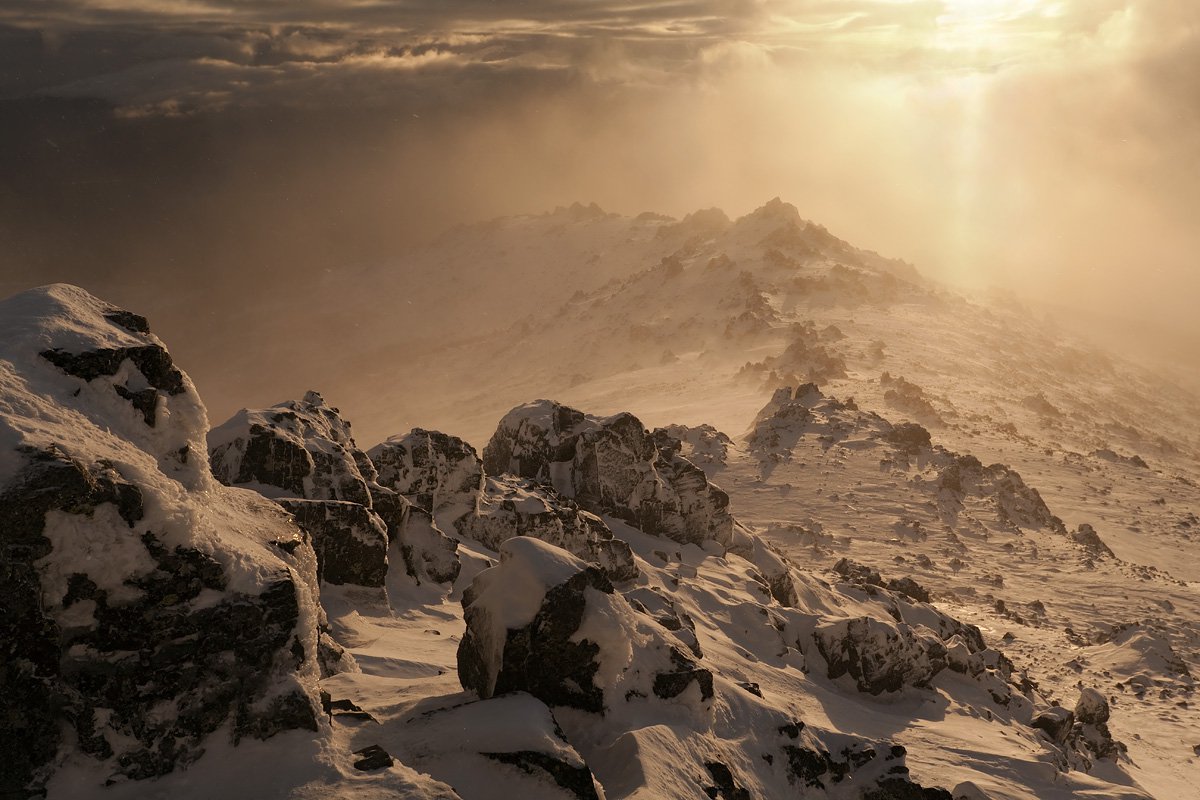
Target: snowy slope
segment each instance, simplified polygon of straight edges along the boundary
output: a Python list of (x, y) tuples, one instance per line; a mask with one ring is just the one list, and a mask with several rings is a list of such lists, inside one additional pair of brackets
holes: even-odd
[[(147, 497), (168, 496), (170, 543), (209, 552), (253, 595), (280, 569), (293, 571), (298, 594), (321, 599), (296, 625), (345, 654), (319, 664), (306, 644), (304, 665), (277, 675), (316, 704), (315, 729), (240, 740), (219, 731), (202, 739), (205, 754), (152, 780), (125, 781), (97, 796), (742, 798), (749, 797), (945, 798), (1190, 797), (1200, 766), (1193, 676), (1200, 667), (1200, 578), (1193, 555), (1200, 526), (1200, 399), (1168, 378), (1098, 351), (1010, 302), (969, 300), (924, 281), (910, 265), (853, 248), (778, 200), (737, 221), (711, 209), (678, 221), (650, 214), (628, 219), (583, 206), (460, 229), (408, 259), (405, 270), (367, 269), (331, 305), (331, 320), (355, 307), (375, 346), (344, 358), (345, 383), (325, 390), (353, 415), (360, 451), (344, 418), (316, 395), (239, 415), (205, 436), (206, 414), (185, 375), (157, 356), (105, 357), (105, 376), (60, 355), (160, 344), (141, 324), (70, 287), (53, 287), (6, 301), (0, 487), (9, 487), (28, 461), (18, 446), (77, 448), (86, 461), (109, 462)], [(82, 541), (121, 568), (102, 585), (116, 604), (150, 565), (115, 505), (99, 503), (86, 520), (45, 517), (63, 564), (37, 563), (42, 588), (66, 596)], [(69, 737), (57, 752), (50, 797), (86, 795), (111, 768)], [(351, 514), (376, 519), (368, 579), (354, 550), (348, 580), (321, 570), (311, 542), (362, 540)], [(428, 342), (391, 345), (388, 313), (410, 313), (431, 332)], [(223, 487), (207, 472), (206, 448), (218, 474), (255, 492)], [(325, 509), (319, 525), (301, 513), (315, 504)], [(472, 277), (459, 285), (436, 280), (444, 272)]]

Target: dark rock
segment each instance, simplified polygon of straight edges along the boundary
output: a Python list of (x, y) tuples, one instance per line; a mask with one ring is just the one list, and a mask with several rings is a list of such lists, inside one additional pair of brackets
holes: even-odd
[(529, 774), (545, 773), (559, 786), (580, 800), (599, 800), (591, 771), (586, 765), (576, 766), (567, 763), (548, 754), (534, 751), (517, 751), (498, 753), (481, 753), (487, 758), (517, 767)]
[(525, 691), (550, 706), (566, 706), (599, 713), (604, 709), (603, 691), (594, 684), (599, 646), (589, 641), (570, 641), (582, 621), (586, 605), (585, 588), (612, 594), (613, 586), (598, 568), (586, 567), (565, 582), (550, 589), (534, 619), (523, 628), (507, 631), (498, 671), (490, 664), (489, 642), (483, 630), (490, 622), (486, 609), (474, 605), (472, 597), (463, 596), (467, 629), (459, 645), (457, 661), (460, 683), (485, 698), (516, 691)]
[(677, 649), (671, 649), (671, 658), (673, 670), (657, 673), (654, 678), (653, 691), (656, 696), (662, 699), (669, 699), (680, 696), (694, 681), (699, 688), (702, 701), (710, 699), (714, 696), (712, 673), (708, 670), (697, 666), (693, 660)]
[(710, 775), (714, 785), (704, 790), (710, 798), (725, 800), (751, 800), (750, 792), (736, 783), (732, 772), (727, 765), (720, 762), (705, 762), (705, 767)]
[(159, 391), (172, 396), (182, 394), (185, 390), (182, 373), (175, 368), (168, 352), (156, 343), (142, 346), (96, 350), (72, 354), (57, 348), (40, 352), (42, 357), (66, 373), (90, 382), (98, 378), (115, 376), (124, 362), (129, 359), (137, 368), (149, 387), (132, 389), (129, 378), (123, 383), (112, 382), (112, 389), (121, 397), (129, 402), (142, 416), (145, 423), (151, 427), (155, 426)]
[(473, 503), (483, 484), (483, 470), (476, 451), (464, 440), (439, 432), (415, 428), (408, 434), (393, 437), (369, 450), (368, 454), (378, 473), (380, 483), (405, 497), (416, 506), (432, 513), (456, 503)]
[(1070, 710), (1055, 706), (1042, 711), (1031, 720), (1031, 726), (1044, 732), (1050, 740), (1060, 745), (1065, 745), (1072, 731), (1075, 721), (1075, 715)]
[(319, 393), (310, 390), (301, 401), (289, 401), (267, 409), (242, 411), (209, 433), (210, 463), (216, 478), (227, 485), (256, 484), (281, 490), (278, 494), (316, 500), (337, 500), (357, 503), (368, 508), (372, 505), (371, 484), (377, 483), (370, 461), (354, 442), (349, 425), (335, 408), (327, 405)]
[(552, 488), (509, 476), (498, 478), (488, 478), (474, 509), (458, 519), (455, 524), (460, 535), (471, 538), (491, 549), (498, 550), (501, 543), (512, 536), (530, 536), (562, 548), (584, 560), (601, 567), (612, 581), (622, 582), (635, 579), (639, 573), (628, 543), (614, 538), (608, 526), (598, 517), (581, 509), (573, 501), (558, 494)]
[[(527, 537), (513, 537), (500, 546), (500, 564), (477, 575), (463, 595), (467, 628), (458, 648), (458, 671), (461, 684), (484, 698), (523, 690), (549, 706), (564, 706), (601, 714), (615, 701), (671, 700), (684, 695), (693, 683), (697, 685), (700, 703), (713, 698), (713, 673), (699, 666), (676, 637), (663, 631), (635, 598), (641, 613), (615, 590), (603, 571), (552, 545)], [(605, 658), (623, 661), (619, 695), (615, 684), (598, 685), (600, 664)], [(597, 642), (579, 634), (585, 615), (607, 628)], [(638, 641), (632, 655), (622, 647), (622, 642)]]
[(354, 752), (354, 754), (361, 757), (354, 762), (355, 769), (362, 771), (372, 771), (389, 768), (395, 763), (393, 758), (381, 747), (377, 745), (372, 745)]
[(1064, 535), (1067, 531), (1061, 520), (1053, 515), (1036, 489), (1028, 486), (1017, 472), (1002, 464), (994, 464), (985, 468), (975, 456), (951, 454), (951, 462), (940, 470), (936, 485), (941, 493), (938, 500), (944, 505), (947, 500), (959, 507), (966, 496), (986, 497), (994, 501), (999, 518), (1014, 527), (1037, 529), (1045, 528)]
[(151, 386), (170, 395), (178, 395), (185, 391), (182, 373), (174, 365), (170, 355), (163, 347), (155, 345), (145, 345), (133, 347), (102, 349), (73, 354), (57, 348), (42, 351), (40, 355), (66, 373), (87, 381), (102, 377), (115, 375), (126, 359), (132, 362)]
[(739, 682), (739, 686), (750, 693), (762, 698), (763, 696), (761, 689), (758, 683), (754, 682)]
[[(379, 483), (376, 468), (367, 454), (358, 448), (351, 434), (350, 425), (335, 407), (328, 406), (317, 392), (308, 392), (302, 401), (291, 401), (263, 410), (243, 410), (209, 434), (210, 460), (213, 473), (221, 482), (232, 485), (248, 485), (278, 500), (291, 510), (300, 509), (318, 547), (335, 548), (330, 557), (345, 557), (330, 570), (322, 560), (325, 581), (380, 586), (383, 581), (376, 568), (385, 561), (371, 554), (380, 546), (373, 531), (381, 520), (386, 534), (382, 549), (385, 554), (389, 542), (398, 541), (407, 573), (418, 581), (453, 582), (460, 569), (456, 543), (439, 530), (428, 513), (416, 514), (407, 498)], [(329, 502), (324, 519), (315, 506), (305, 506), (290, 499)], [(357, 504), (359, 511), (335, 505), (339, 502)], [(317, 542), (318, 531), (324, 533), (324, 543)]]
[(108, 321), (132, 333), (140, 333), (147, 334), (151, 332), (146, 317), (121, 309), (115, 309), (103, 315)]
[(898, 691), (906, 686), (925, 687), (947, 664), (947, 648), (936, 638), (918, 633), (905, 624), (863, 617), (820, 625), (814, 635), (817, 648), (828, 664), (828, 675), (832, 680), (848, 674), (855, 679), (859, 690), (875, 695), (885, 692)]
[(916, 423), (909, 422), (895, 425), (891, 430), (884, 435), (884, 440), (894, 445), (899, 449), (910, 455), (917, 455), (921, 450), (931, 447), (931, 435), (927, 429)]
[(516, 408), (504, 417), (484, 452), (484, 468), (491, 475), (510, 473), (552, 486), (561, 494), (571, 497), (580, 507), (595, 514), (610, 514), (648, 533), (664, 536), (680, 543), (699, 543), (710, 539), (727, 545), (734, 523), (728, 512), (728, 495), (708, 482), (704, 472), (679, 454), (679, 443), (663, 433), (653, 437), (636, 417), (627, 413), (601, 419), (550, 401), (539, 401)]
[[(21, 700), (21, 715), (4, 717), (2, 735), (9, 743), (0, 777), (0, 792), (9, 795), (37, 785), (59, 745), (62, 726), (71, 727), (82, 751), (102, 760), (117, 756), (115, 770), (128, 778), (141, 779), (164, 774), (199, 757), (203, 739), (231, 719), (235, 737), (267, 738), (284, 729), (317, 729), (312, 700), (298, 690), (278, 695), (265, 708), (258, 700), (269, 686), (280, 656), (294, 646), (299, 614), (297, 588), (285, 570), (257, 596), (228, 591), (224, 568), (211, 556), (193, 548), (164, 546), (152, 533), (143, 533), (138, 544), (155, 569), (126, 581), (141, 594), (136, 600), (116, 601), (85, 574), (73, 575), (62, 598), (45, 597), (34, 561), (54, 557), (51, 542), (42, 532), (49, 511), (92, 518), (104, 504), (117, 508), (133, 542), (139, 539), (132, 529), (142, 516), (142, 492), (104, 464), (85, 465), (52, 449), (27, 452), (27, 467), (0, 497), (0, 532), (6, 558), (0, 568), (0, 639), (3, 649), (3, 686)], [(67, 629), (60, 627), (44, 603), (67, 608), (86, 602), (91, 606), (91, 622)], [(97, 711), (104, 710), (104, 727), (123, 739), (123, 750), (117, 754), (99, 730)], [(192, 609), (191, 601), (206, 590), (222, 593), (222, 600)], [(163, 704), (178, 710), (164, 716)]]
[(1071, 540), (1085, 549), (1092, 558), (1115, 557), (1113, 551), (1104, 543), (1091, 524), (1083, 523), (1070, 535)]
[(888, 589), (903, 595), (917, 602), (930, 603), (931, 599), (930, 593), (911, 577), (904, 577), (897, 579), (892, 579), (888, 580), (887, 585)]
[(362, 505), (348, 502), (292, 499), (280, 499), (280, 504), (293, 515), (299, 527), (311, 536), (313, 548), (317, 556), (318, 576), (322, 581), (332, 584), (352, 584), (375, 587), (383, 586), (387, 570), (387, 538), (386, 527), (380, 518)]
[(862, 800), (954, 800), (953, 795), (945, 789), (923, 787), (904, 778), (893, 777), (880, 780), (877, 785), (865, 791), (862, 796)]

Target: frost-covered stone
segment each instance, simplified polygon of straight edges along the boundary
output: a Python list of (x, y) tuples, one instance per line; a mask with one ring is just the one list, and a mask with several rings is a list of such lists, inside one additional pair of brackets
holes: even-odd
[(657, 628), (653, 621), (635, 611), (600, 570), (565, 551), (530, 537), (513, 537), (501, 544), (499, 565), (479, 573), (463, 596), (467, 629), (458, 649), (458, 669), (461, 685), (485, 698), (522, 690), (552, 706), (565, 706), (599, 714), (617, 705), (651, 697), (663, 700), (679, 698), (684, 702), (703, 702), (713, 697), (713, 675)]
[(484, 466), (488, 475), (509, 473), (549, 485), (593, 514), (611, 514), (650, 534), (665, 536), (683, 544), (712, 540), (727, 546), (734, 526), (728, 511), (728, 495), (710, 483), (702, 470), (680, 455), (678, 446), (667, 435), (652, 436), (633, 414), (623, 413), (601, 419), (544, 399), (515, 408), (503, 418), (484, 452)]
[(729, 449), (733, 446), (733, 441), (729, 436), (710, 425), (688, 426), (672, 424), (653, 431), (657, 441), (680, 441), (680, 454), (698, 466), (704, 467), (724, 465), (727, 461)]
[(316, 553), (319, 579), (332, 584), (353, 584), (376, 587), (383, 586), (387, 570), (388, 530), (380, 517), (360, 504), (340, 501), (281, 498), (279, 502), (295, 519), (298, 525), (311, 536), (313, 549)]
[(626, 581), (637, 577), (638, 572), (631, 549), (627, 543), (614, 537), (608, 526), (597, 516), (581, 509), (572, 501), (556, 493), (553, 489), (514, 476), (487, 479), (484, 490), (479, 494), (475, 508), (458, 519), (455, 524), (460, 535), (471, 538), (494, 550), (499, 550), (502, 542), (513, 536), (529, 536), (562, 548), (588, 562), (597, 564), (612, 581)]
[(1037, 490), (1027, 485), (1016, 471), (1003, 464), (994, 464), (986, 467), (974, 456), (948, 453), (949, 461), (941, 470), (937, 479), (943, 505), (947, 502), (961, 504), (966, 497), (977, 496), (993, 500), (1000, 518), (1015, 527), (1037, 529), (1045, 528), (1065, 535), (1066, 529), (1061, 520), (1052, 513)]
[(1123, 751), (1123, 746), (1113, 738), (1108, 726), (1111, 715), (1110, 705), (1106, 697), (1096, 689), (1084, 686), (1074, 709), (1076, 724), (1074, 734), (1076, 741), (1094, 757), (1099, 759), (1114, 758)]
[(457, 578), (461, 570), (461, 562), (458, 556), (458, 542), (445, 534), (438, 528), (430, 514), (419, 508), (413, 507), (409, 510), (403, 533), (399, 539), (400, 549), (408, 574), (419, 581), (425, 579), (438, 583), (452, 584)]
[(483, 483), (483, 470), (475, 449), (461, 439), (439, 432), (415, 428), (408, 434), (393, 436), (367, 452), (378, 473), (378, 482), (407, 498), (418, 507), (433, 513), (456, 503), (473, 501)]
[(370, 484), (376, 482), (369, 460), (355, 445), (348, 422), (315, 391), (308, 391), (302, 401), (289, 401), (261, 410), (243, 409), (208, 434), (211, 468), (217, 479), (228, 485), (247, 485), (267, 495), (353, 502), (370, 508), (372, 502)]
[[(339, 577), (331, 582), (360, 583), (355, 574), (370, 586), (383, 585), (373, 554), (379, 550), (372, 531), (381, 520), (388, 540), (397, 542), (408, 574), (418, 580), (451, 581), (458, 575), (457, 543), (434, 525), (428, 513), (416, 514), (408, 498), (381, 484), (373, 461), (355, 444), (349, 423), (316, 392), (309, 391), (301, 401), (289, 401), (267, 409), (243, 410), (207, 435), (213, 474), (224, 483), (245, 486), (275, 499), (293, 511), (305, 513), (302, 522), (318, 546), (326, 548), (335, 562), (331, 572), (322, 560), (323, 575)], [(323, 512), (303, 503), (289, 503), (291, 499), (358, 505), (361, 512), (330, 504)]]
[[(74, 752), (100, 763), (99, 773), (114, 781), (160, 776), (197, 760), (212, 736), (268, 738), (283, 730), (318, 729), (316, 690), (319, 613), (314, 555), (286, 514), (269, 501), (215, 484), (202, 457), (207, 415), (191, 384), (140, 316), (114, 308), (75, 287), (56, 285), (23, 293), (0, 303), (0, 607), (0, 680), (7, 698), (19, 702), (20, 714), (0, 714), (0, 736), (6, 744), (0, 771), (0, 796), (38, 796), (61, 758)], [(271, 544), (296, 541), (290, 551)]]
[(947, 666), (945, 646), (932, 631), (915, 629), (909, 625), (868, 617), (825, 623), (813, 633), (818, 649), (828, 665), (828, 675), (832, 680), (848, 674), (854, 679), (859, 690), (874, 695), (901, 690), (907, 686), (926, 687), (934, 677)]

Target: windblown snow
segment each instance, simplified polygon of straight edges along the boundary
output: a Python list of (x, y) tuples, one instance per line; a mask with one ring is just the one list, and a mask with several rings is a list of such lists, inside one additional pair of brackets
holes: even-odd
[[(778, 200), (737, 221), (711, 209), (677, 220), (650, 214), (629, 219), (584, 206), (456, 230), (412, 257), (410, 275), (492, 260), (497, 277), (467, 303), (490, 336), (430, 342), (406, 357), (394, 386), (377, 373), (210, 425), (195, 387), (142, 317), (63, 284), (35, 289), (0, 302), (0, 642), (7, 709), (0, 720), (0, 797), (227, 798), (851, 798), (893, 800), (1193, 797), (1200, 772), (1200, 720), (1193, 708), (1199, 657), (1200, 399), (1167, 377), (1077, 342), (1013, 303), (972, 301), (925, 281), (910, 265), (851, 247)], [(340, 303), (408, 291), (429, 309), (447, 284), (398, 285), (385, 269), (362, 272)], [(363, 413), (372, 445), (325, 396)], [(410, 393), (401, 406), (429, 417), (398, 418), (391, 393)], [(373, 370), (399, 356), (382, 343)]]

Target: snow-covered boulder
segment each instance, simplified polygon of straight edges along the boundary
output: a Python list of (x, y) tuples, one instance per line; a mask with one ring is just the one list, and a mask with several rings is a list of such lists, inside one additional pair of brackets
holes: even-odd
[(409, 508), (401, 534), (396, 540), (408, 575), (418, 581), (427, 580), (437, 583), (453, 584), (460, 573), (462, 565), (458, 553), (458, 542), (444, 533), (434, 522), (432, 515), (414, 506)]
[(54, 284), (0, 301), (0, 608), (0, 684), (15, 713), (0, 714), (5, 756), (0, 767), (0, 796), (37, 796), (62, 760), (93, 762), (97, 782), (148, 778), (170, 773), (199, 759), (213, 736), (224, 742), (266, 738), (290, 729), (317, 730), (318, 625), (315, 557), (286, 513), (254, 494), (222, 487), (211, 478), (205, 458), (206, 412), (190, 382), (140, 316), (112, 307), (76, 287)]
[(530, 537), (513, 537), (501, 544), (499, 564), (478, 574), (463, 597), (467, 629), (458, 649), (458, 669), (461, 685), (485, 698), (523, 690), (552, 707), (563, 706), (600, 714), (617, 705), (652, 698), (700, 704), (713, 698), (713, 673), (697, 664), (695, 658), (663, 633), (651, 618), (636, 611), (614, 588), (604, 572), (561, 549)]
[(1062, 521), (1052, 513), (1037, 490), (1027, 485), (1018, 472), (1003, 464), (994, 464), (984, 467), (977, 457), (970, 455), (961, 455), (942, 451), (948, 462), (940, 471), (936, 480), (941, 504), (951, 509), (960, 508), (967, 497), (982, 497), (993, 503), (1001, 520), (1016, 528), (1046, 529), (1062, 534), (1068, 533)]
[(679, 445), (663, 446), (669, 437), (651, 435), (637, 418), (627, 412), (602, 419), (551, 401), (540, 400), (513, 409), (502, 420), (484, 452), (484, 466), (488, 475), (509, 473), (549, 485), (591, 513), (613, 515), (650, 534), (664, 536), (682, 544), (712, 541), (728, 546), (734, 523), (728, 512), (728, 496), (708, 481), (704, 472), (679, 454)]
[(1074, 737), (1078, 745), (1085, 749), (1094, 757), (1099, 759), (1114, 758), (1123, 752), (1123, 746), (1114, 739), (1108, 726), (1111, 715), (1110, 705), (1106, 697), (1096, 689), (1089, 687), (1083, 687), (1074, 710), (1075, 724)]
[(499, 550), (503, 541), (514, 536), (529, 536), (562, 548), (588, 562), (599, 566), (611, 581), (627, 581), (637, 577), (638, 570), (628, 543), (614, 538), (608, 526), (597, 516), (581, 509), (572, 501), (558, 494), (551, 488), (509, 475), (496, 478), (487, 478), (484, 490), (478, 495), (476, 507), (455, 522), (460, 535), (473, 539), (493, 550)]
[(338, 409), (327, 405), (319, 392), (308, 391), (302, 401), (288, 401), (266, 409), (243, 409), (208, 434), (208, 444), (213, 474), (223, 483), (230, 485), (247, 485), (269, 495), (353, 502), (371, 507), (370, 482), (374, 482), (374, 475), (364, 475), (363, 468), (371, 463), (353, 441), (349, 423), (342, 418)]
[[(407, 573), (419, 580), (452, 581), (458, 572), (455, 542), (440, 531), (427, 515), (415, 515), (408, 499), (380, 483), (374, 463), (354, 442), (349, 422), (316, 391), (308, 391), (302, 401), (288, 401), (266, 409), (243, 409), (207, 435), (212, 473), (223, 483), (251, 488), (286, 505), (313, 536), (322, 564), (322, 575), (332, 582), (357, 582), (355, 574), (371, 586), (381, 585), (380, 569), (386, 570), (387, 541), (397, 542)], [(374, 532), (381, 528), (386, 531), (382, 568), (377, 558), (380, 545)], [(330, 570), (324, 560), (325, 553), (342, 560)], [(291, 500), (305, 500), (329, 504), (321, 508)], [(348, 509), (338, 503), (356, 503), (363, 511)], [(368, 556), (377, 560), (368, 565)]]
[(481, 488), (483, 477), (482, 465), (474, 448), (461, 439), (444, 433), (416, 428), (407, 434), (393, 436), (367, 452), (377, 471), (379, 483), (401, 494), (418, 507), (432, 513), (457, 503), (472, 501)]
[(360, 504), (342, 501), (281, 498), (278, 502), (294, 517), (297, 524), (310, 535), (317, 559), (319, 579), (332, 584), (353, 584), (375, 587), (383, 586), (387, 570), (388, 541), (386, 528), (381, 518)]
[(946, 648), (932, 631), (876, 618), (863, 617), (826, 623), (818, 627), (814, 635), (817, 647), (828, 666), (828, 677), (835, 679), (848, 674), (854, 679), (859, 690), (874, 695), (901, 690), (907, 686), (927, 687), (934, 676), (947, 667)]

